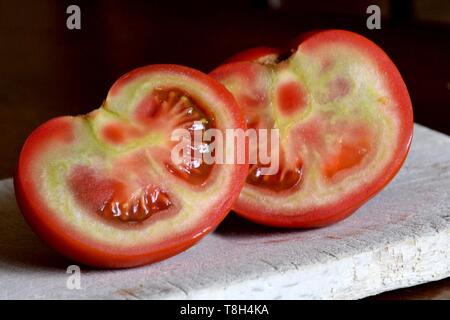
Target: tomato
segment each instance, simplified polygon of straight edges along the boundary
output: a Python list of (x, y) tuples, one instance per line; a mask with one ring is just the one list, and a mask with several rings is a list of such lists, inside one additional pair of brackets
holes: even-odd
[(252, 49), (240, 54), (215, 70), (210, 74), (223, 83), (233, 94), (245, 114), (248, 126), (252, 128), (280, 129), (280, 167), (278, 173), (271, 175), (260, 175), (263, 165), (259, 162), (251, 164), (246, 184), (233, 208), (237, 213), (252, 221), (270, 226), (287, 227), (320, 227), (340, 220), (348, 216), (382, 189), (399, 170), (407, 155), (412, 137), (413, 119), (411, 102), (405, 85), (398, 70), (386, 54), (370, 40), (351, 32), (339, 30), (314, 31), (298, 38), (293, 42), (295, 46), (276, 55), (276, 49)]
[(191, 157), (178, 164), (173, 163), (170, 155), (176, 141), (171, 140), (173, 129), (185, 128), (191, 135), (212, 128), (223, 130), (230, 128), (245, 129), (245, 121), (232, 95), (217, 81), (205, 74), (189, 68), (173, 65), (152, 65), (135, 70), (123, 76), (112, 86), (103, 105), (85, 116), (66, 116), (53, 119), (36, 128), (27, 139), (22, 149), (14, 182), (18, 203), (26, 219), (37, 234), (48, 244), (67, 257), (88, 265), (117, 268), (141, 265), (169, 257), (189, 247), (216, 227), (229, 211), (244, 184), (248, 169), (246, 164), (229, 165), (198, 163)]

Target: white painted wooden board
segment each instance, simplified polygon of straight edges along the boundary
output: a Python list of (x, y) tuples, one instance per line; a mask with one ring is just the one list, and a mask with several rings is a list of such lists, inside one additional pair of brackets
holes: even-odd
[(11, 179), (0, 181), (0, 298), (64, 298), (163, 299), (167, 298), (184, 299), (204, 298), (209, 299), (346, 299), (361, 298), (385, 291), (450, 277), (450, 137), (416, 125), (412, 149), (405, 165), (392, 183), (382, 192), (345, 221), (326, 228), (307, 231), (293, 231), (271, 230), (248, 223), (235, 217), (230, 217), (213, 233), (189, 250), (163, 262), (139, 268), (124, 270), (95, 270), (82, 267), (81, 290), (69, 290), (66, 286), (67, 279), (66, 268), (71, 263), (43, 245), (27, 226), (17, 208)]

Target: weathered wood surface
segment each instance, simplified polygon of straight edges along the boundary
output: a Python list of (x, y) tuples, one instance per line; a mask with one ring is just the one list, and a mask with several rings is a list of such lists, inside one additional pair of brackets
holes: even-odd
[(55, 253), (40, 242), (25, 223), (16, 206), (11, 179), (0, 181), (0, 298), (102, 298), (125, 299), (185, 298), (286, 299), (361, 298), (389, 290), (450, 277), (450, 137), (416, 125), (412, 149), (405, 165), (392, 183), (381, 193), (346, 220), (330, 227), (307, 231), (289, 231), (271, 230), (250, 224), (231, 215), (217, 230), (191, 249), (168, 260), (141, 268), (111, 271), (97, 270), (81, 267), (81, 290), (69, 290), (66, 286), (67, 279), (66, 268), (71, 263)]

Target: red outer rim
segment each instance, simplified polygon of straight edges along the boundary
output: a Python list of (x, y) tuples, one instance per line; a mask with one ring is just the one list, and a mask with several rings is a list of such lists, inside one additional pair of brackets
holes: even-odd
[(367, 38), (352, 32), (341, 30), (328, 30), (324, 31), (313, 31), (302, 35), (293, 42), (294, 47), (300, 45), (303, 50), (309, 50), (324, 43), (343, 42), (350, 43), (354, 46), (373, 59), (384, 73), (392, 96), (396, 101), (399, 107), (399, 113), (403, 118), (401, 123), (399, 141), (395, 151), (396, 156), (384, 172), (375, 178), (373, 182), (365, 186), (356, 193), (341, 199), (338, 204), (334, 204), (305, 211), (288, 211), (284, 210), (282, 214), (268, 210), (264, 211), (265, 208), (247, 202), (241, 197), (235, 204), (233, 208), (238, 214), (254, 222), (271, 226), (293, 228), (308, 228), (324, 226), (346, 218), (385, 187), (394, 177), (400, 169), (405, 160), (410, 148), (413, 132), (413, 117), (411, 101), (405, 84), (399, 72), (394, 64), (384, 51)]
[(271, 47), (255, 47), (257, 48), (253, 48), (242, 51), (234, 55), (226, 60), (225, 63), (239, 62), (248, 61), (254, 61), (267, 56), (275, 55), (277, 56), (281, 54), (282, 52), (280, 49)]
[[(309, 31), (302, 33), (298, 36), (296, 37), (289, 43), (288, 50), (297, 50), (298, 46), (305, 41), (311, 37), (321, 32), (324, 32), (325, 30), (316, 29), (316, 30)], [(332, 31), (334, 30), (330, 30), (328, 31)], [(337, 31), (339, 30), (335, 30), (333, 31)]]
[[(37, 190), (39, 186), (34, 183), (29, 172), (34, 154), (39, 152), (39, 147), (44, 140), (53, 134), (58, 127), (69, 125), (71, 117), (58, 117), (50, 120), (40, 126), (32, 132), (25, 142), (22, 148), (14, 180), (15, 193), (18, 204), (26, 220), (42, 240), (66, 257), (85, 264), (99, 267), (118, 268), (131, 267), (151, 263), (174, 255), (190, 247), (215, 228), (225, 217), (238, 196), (244, 184), (248, 169), (248, 165), (236, 165), (229, 187), (228, 197), (211, 204), (212, 212), (208, 213), (202, 223), (179, 235), (168, 238), (156, 245), (128, 247), (121, 249), (99, 243), (95, 240), (85, 238), (80, 232), (71, 230), (62, 224), (51, 220), (55, 215), (39, 197)], [(175, 65), (153, 65), (134, 70), (120, 78), (111, 89), (110, 94), (114, 94), (114, 90), (119, 90), (122, 85), (138, 76), (154, 72), (170, 72), (193, 78), (212, 90), (229, 108), (234, 127), (246, 129), (245, 122), (233, 97), (220, 83), (207, 75), (189, 68)]]

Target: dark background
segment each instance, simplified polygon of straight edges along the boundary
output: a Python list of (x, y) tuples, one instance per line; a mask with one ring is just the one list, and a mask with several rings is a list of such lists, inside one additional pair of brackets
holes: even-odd
[[(274, 46), (282, 45), (300, 33), (313, 29), (342, 28), (358, 32), (375, 41), (391, 56), (403, 75), (413, 101), (415, 121), (450, 135), (450, 1), (425, 0), (417, 1), (380, 1), (368, 0), (313, 1), (275, 0), (181, 1), (118, 1), (110, 0), (96, 1), (20, 0), (12, 1), (0, 0), (0, 149), (2, 153), (0, 164), (0, 178), (11, 177), (23, 141), (33, 128), (42, 122), (57, 115), (85, 113), (100, 106), (110, 86), (119, 76), (136, 67), (156, 63), (174, 63), (187, 65), (207, 72), (238, 51), (259, 45)], [(367, 7), (370, 3), (379, 5), (383, 15), (381, 30), (366, 29)], [(67, 30), (66, 25), (66, 7), (75, 3), (81, 7), (81, 30)]]
[[(0, 179), (12, 176), (22, 143), (33, 128), (49, 118), (60, 115), (84, 113), (100, 106), (110, 86), (119, 76), (136, 67), (156, 63), (173, 63), (187, 65), (207, 72), (238, 51), (255, 46), (279, 46), (303, 32), (315, 29), (342, 28), (358, 32), (373, 40), (384, 49), (397, 65), (407, 84), (413, 103), (416, 122), (450, 135), (450, 1), (428, 0), (414, 1), (394, 0), (374, 1), (356, 0), (326, 1), (264, 0), (192, 1), (116, 1), (112, 0), (94, 1), (21, 0), (13, 1), (0, 0)], [(371, 4), (380, 5), (383, 17), (381, 30), (367, 30), (366, 25), (366, 8)], [(66, 7), (75, 3), (81, 7), (81, 30), (67, 30), (66, 25)], [(418, 294), (409, 297), (426, 296), (428, 291), (419, 288)]]

